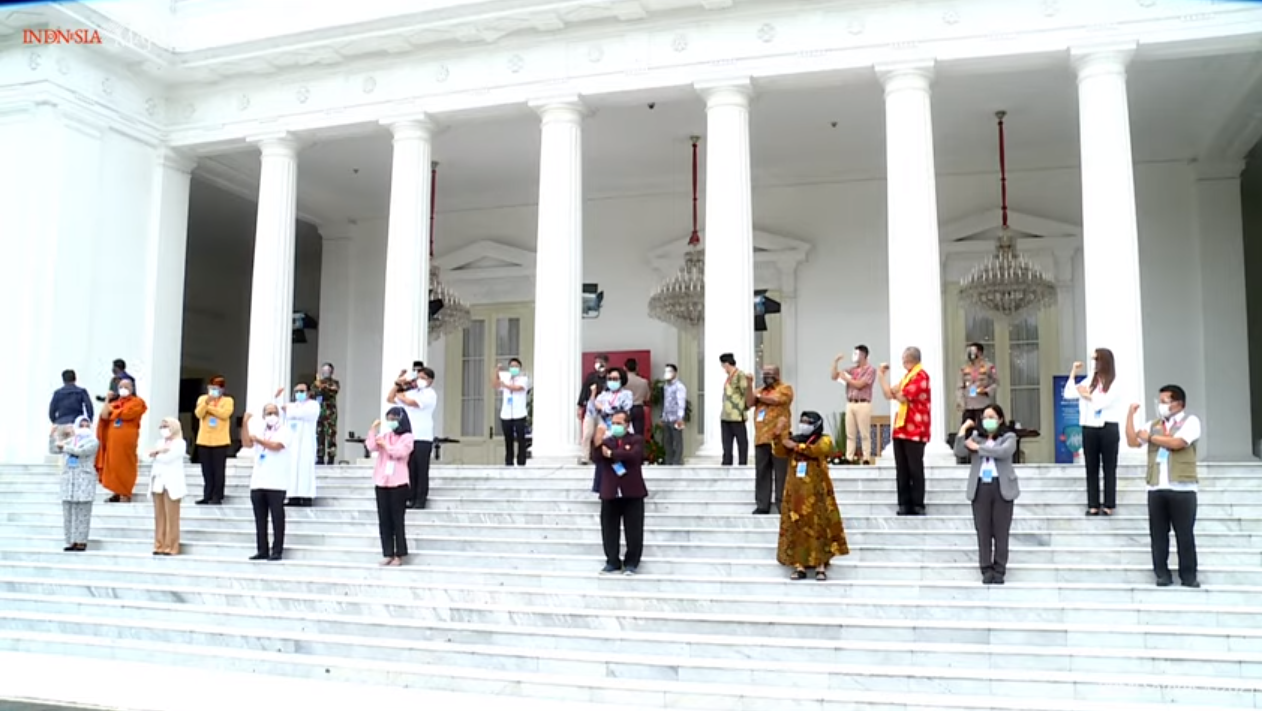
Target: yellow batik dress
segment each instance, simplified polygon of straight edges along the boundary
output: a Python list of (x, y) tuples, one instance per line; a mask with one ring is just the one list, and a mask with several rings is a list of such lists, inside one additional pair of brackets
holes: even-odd
[(777, 559), (782, 565), (812, 568), (827, 564), (833, 557), (847, 555), (849, 551), (826, 460), (834, 447), (829, 437), (823, 436), (813, 442), (799, 445), (789, 452), (789, 467), (781, 509), (781, 518)]

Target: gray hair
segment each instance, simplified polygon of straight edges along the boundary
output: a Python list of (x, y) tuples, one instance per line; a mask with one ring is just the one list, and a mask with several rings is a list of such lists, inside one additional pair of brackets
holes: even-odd
[(920, 363), (922, 358), (921, 350), (917, 347), (912, 346), (905, 349), (903, 353), (903, 356), (910, 359), (915, 363)]

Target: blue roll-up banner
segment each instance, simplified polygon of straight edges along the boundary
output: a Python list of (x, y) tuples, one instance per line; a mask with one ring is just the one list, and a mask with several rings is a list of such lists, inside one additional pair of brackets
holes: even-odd
[(1053, 379), (1053, 391), (1055, 399), (1054, 422), (1056, 436), (1055, 443), (1055, 463), (1060, 464), (1073, 464), (1081, 461), (1082, 451), (1082, 432), (1079, 421), (1078, 401), (1063, 397), (1065, 386), (1069, 379), (1069, 375), (1055, 375)]

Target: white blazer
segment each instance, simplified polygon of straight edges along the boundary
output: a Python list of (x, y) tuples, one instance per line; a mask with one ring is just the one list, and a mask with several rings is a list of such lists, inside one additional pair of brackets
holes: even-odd
[(150, 486), (149, 490), (151, 494), (166, 492), (174, 500), (180, 500), (187, 495), (184, 461), (187, 445), (184, 439), (176, 438), (170, 441), (160, 440), (154, 448), (162, 450), (153, 460), (150, 476)]

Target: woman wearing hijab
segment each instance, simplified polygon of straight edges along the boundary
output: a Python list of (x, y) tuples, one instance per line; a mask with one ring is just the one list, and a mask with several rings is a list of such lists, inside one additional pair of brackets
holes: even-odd
[(383, 556), (382, 566), (400, 566), (408, 553), (405, 526), (406, 509), (411, 494), (408, 464), (413, 450), (413, 436), (410, 421), (404, 408), (395, 406), (387, 411), (384, 426), (381, 420), (374, 421), (364, 440), (369, 452), (377, 452), (373, 475)]
[[(242, 448), (254, 447), (254, 465), (250, 483), (251, 499), (256, 525), (257, 552), (250, 560), (278, 561), (282, 559), (285, 529), (284, 502), (291, 475), (289, 446), (292, 440), (288, 429), (282, 425), (280, 408), (274, 402), (263, 406), (263, 424), (252, 420), (252, 413), (246, 413), (242, 425)], [(267, 531), (268, 517), (272, 520), (273, 540), (269, 549)]]
[(966, 498), (971, 502), (979, 549), (979, 562), (984, 584), (1003, 584), (1008, 558), (1010, 529), (1013, 518), (1014, 503), (1019, 494), (1018, 479), (1012, 462), (1018, 445), (1018, 438), (1006, 421), (1002, 408), (995, 403), (983, 410), (981, 430), (977, 429), (972, 420), (965, 421), (957, 434), (955, 449), (957, 457), (972, 459)]
[(792, 580), (806, 579), (806, 568), (815, 567), (817, 581), (827, 580), (825, 569), (833, 557), (847, 555), (849, 551), (829, 472), (827, 458), (833, 450), (832, 440), (823, 433), (823, 419), (817, 412), (807, 411), (802, 413), (792, 435), (782, 442), (789, 455), (789, 471), (781, 507), (781, 519), (777, 559), (782, 565), (793, 566)]
[(87, 549), (93, 500), (96, 493), (97, 477), (94, 458), (99, 448), (99, 442), (93, 431), (92, 419), (80, 415), (71, 428), (59, 427), (50, 442), (50, 452), (64, 456), (60, 486), (60, 494), (63, 506), (66, 552), (81, 552)]
[(152, 460), (149, 490), (154, 503), (155, 531), (153, 556), (178, 556), (180, 544), (180, 505), (187, 492), (184, 465), (187, 444), (182, 436), (182, 428), (177, 418), (167, 417), (160, 422), (159, 439), (149, 456)]

